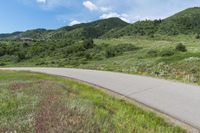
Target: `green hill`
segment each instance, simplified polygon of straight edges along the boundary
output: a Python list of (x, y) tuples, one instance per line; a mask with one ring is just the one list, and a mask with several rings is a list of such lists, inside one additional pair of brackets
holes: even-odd
[(0, 34), (0, 39), (3, 38), (9, 38), (14, 37), (22, 33), (23, 32), (14, 32), (14, 33)]
[(59, 29), (55, 30), (37, 29), (32, 30), (28, 30), (24, 32), (17, 32), (10, 34), (0, 34), (0, 38), (24, 38), (41, 39), (41, 40), (45, 39), (60, 40), (64, 40), (68, 38), (74, 39), (93, 38), (97, 38), (103, 35), (111, 30), (118, 29), (120, 29), (128, 25), (130, 25), (118, 18), (110, 18), (108, 19), (98, 20), (93, 22), (87, 23), (78, 24), (73, 26), (69, 26), (63, 27)]
[(149, 21), (151, 20), (148, 20), (144, 21), (139, 21), (133, 24), (127, 25), (126, 27), (119, 29), (111, 30), (113, 31), (109, 32), (102, 37), (108, 38), (107, 37), (111, 38), (114, 37), (126, 36), (141, 35), (149, 35), (153, 34), (158, 31), (157, 30), (159, 26), (162, 21), (161, 20)]
[(72, 26), (67, 26), (59, 29), (54, 32), (50, 33), (49, 36), (52, 39), (57, 39), (74, 38), (78, 39), (83, 38), (97, 38), (101, 36), (114, 29), (122, 28), (128, 25), (130, 25), (129, 24), (125, 22), (118, 18), (110, 18), (108, 19), (100, 20), (89, 23), (85, 23)]
[(6, 38), (9, 39), (23, 38), (38, 39), (42, 39), (46, 38), (47, 33), (51, 32), (51, 30), (41, 29), (34, 29), (32, 30), (28, 30), (24, 32), (16, 32), (9, 34), (0, 34), (0, 39)]
[(51, 31), (50, 30), (42, 29), (36, 29), (32, 30), (28, 30), (25, 32), (23, 32), (16, 37), (21, 38), (25, 38), (40, 39), (44, 39), (45, 38), (47, 33)]
[(150, 21), (152, 20), (139, 21), (135, 23), (128, 25), (125, 27), (121, 29), (113, 30), (110, 32), (104, 35), (104, 37), (110, 37), (108, 38), (124, 36), (147, 35), (152, 35), (156, 34), (169, 35), (188, 34), (193, 34), (200, 33), (200, 8), (198, 7), (193, 7), (195, 8), (190, 8), (182, 11), (172, 16), (162, 20), (158, 20)]
[(182, 34), (188, 34), (199, 33), (200, 31), (200, 8), (198, 7), (193, 7), (195, 8), (190, 8), (180, 12), (170, 17), (165, 19), (161, 24), (159, 27), (158, 33), (171, 35)]

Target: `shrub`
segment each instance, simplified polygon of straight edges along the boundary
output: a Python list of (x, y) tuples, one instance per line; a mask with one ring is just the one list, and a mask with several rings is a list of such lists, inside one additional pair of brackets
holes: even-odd
[(5, 66), (7, 64), (3, 63), (0, 63), (0, 66)]
[(95, 47), (94, 41), (91, 39), (86, 39), (85, 41), (84, 39), (83, 45), (85, 49), (91, 49)]
[(107, 48), (105, 54), (106, 52), (106, 58), (114, 57), (122, 54), (125, 52), (132, 51), (139, 49), (140, 48), (133, 46), (135, 45), (129, 44), (120, 44), (118, 45), (110, 46)]
[(106, 51), (106, 56), (105, 54), (106, 58), (110, 58), (116, 56), (118, 54), (120, 54), (120, 51), (117, 51), (119, 50), (113, 47), (109, 47)]
[(160, 56), (164, 57), (167, 56), (171, 56), (175, 54), (175, 51), (173, 50), (164, 50), (160, 52)]
[(186, 52), (187, 51), (186, 46), (181, 43), (180, 43), (176, 46), (176, 50), (182, 52)]
[(6, 51), (5, 49), (0, 47), (0, 56), (1, 56), (5, 55)]
[(196, 34), (195, 38), (198, 39), (200, 39), (200, 34)]
[(155, 50), (149, 50), (147, 53), (147, 55), (151, 57), (155, 57), (158, 56), (158, 52)]
[(26, 52), (25, 51), (21, 51), (17, 53), (17, 61), (19, 62), (25, 59), (26, 59)]

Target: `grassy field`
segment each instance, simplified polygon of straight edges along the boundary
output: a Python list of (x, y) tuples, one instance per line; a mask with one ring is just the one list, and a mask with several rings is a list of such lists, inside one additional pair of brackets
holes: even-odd
[(116, 133), (130, 132), (139, 133), (183, 133), (187, 131), (173, 125), (169, 124), (155, 114), (154, 113), (145, 111), (136, 106), (122, 100), (119, 100), (109, 95), (102, 90), (96, 89), (82, 83), (65, 78), (40, 74), (24, 72), (18, 72), (0, 71), (0, 132), (36, 132), (40, 133), (51, 132), (98, 132), (105, 133), (109, 132)]

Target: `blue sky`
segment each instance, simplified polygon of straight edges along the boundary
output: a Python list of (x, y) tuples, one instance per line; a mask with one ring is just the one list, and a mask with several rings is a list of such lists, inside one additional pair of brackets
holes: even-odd
[(17, 31), (23, 31), (29, 29), (42, 28), (53, 29), (68, 25), (71, 25), (83, 22), (89, 22), (94, 20), (107, 18), (112, 17), (118, 17), (125, 21), (132, 23), (139, 20), (150, 19), (155, 19), (164, 18), (189, 7), (200, 6), (200, 0), (2, 0), (0, 6), (0, 33), (7, 33)]

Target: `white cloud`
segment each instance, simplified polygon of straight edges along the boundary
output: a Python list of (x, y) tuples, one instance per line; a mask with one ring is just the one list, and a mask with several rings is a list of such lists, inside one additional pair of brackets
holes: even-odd
[(83, 3), (84, 7), (85, 7), (91, 11), (95, 11), (106, 12), (113, 10), (112, 9), (108, 7), (100, 6), (99, 6), (95, 4), (90, 1), (84, 1)]
[(83, 4), (85, 7), (91, 11), (99, 10), (98, 9), (98, 8), (95, 4), (90, 1), (84, 1)]
[(61, 7), (69, 8), (72, 7), (77, 8), (78, 3), (81, 3), (76, 0), (72, 1), (74, 0), (22, 0), (25, 1), (34, 1), (43, 9), (47, 10), (51, 10)]
[(131, 22), (128, 15), (123, 13), (124, 14), (119, 14), (115, 12), (108, 12), (110, 13), (106, 13), (100, 16), (100, 19), (105, 19), (115, 17), (117, 17), (121, 19), (126, 22), (130, 23)]
[(108, 12), (112, 10), (111, 8), (107, 7), (100, 7), (100, 10), (103, 12)]
[(69, 25), (72, 26), (78, 24), (82, 23), (81, 22), (76, 20), (74, 20), (70, 22)]
[(48, 1), (44, 0), (36, 0), (37, 3), (42, 3), (44, 4)]

